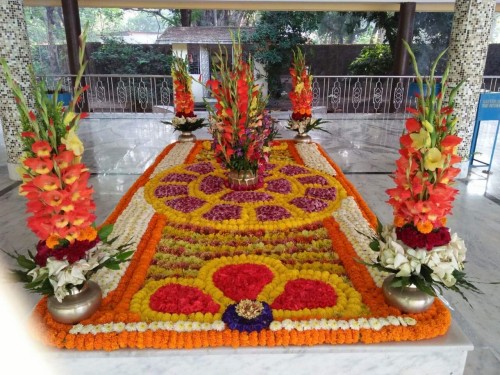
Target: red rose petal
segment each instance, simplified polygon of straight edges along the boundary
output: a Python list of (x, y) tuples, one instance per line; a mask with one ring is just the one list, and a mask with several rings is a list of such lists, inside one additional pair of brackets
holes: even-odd
[(211, 296), (194, 287), (173, 283), (161, 287), (151, 295), (149, 305), (152, 310), (165, 313), (176, 314), (190, 314), (199, 312), (204, 313), (210, 313), (214, 314), (218, 312), (220, 308), (219, 304), (213, 301)]
[(257, 264), (245, 263), (225, 266), (219, 269), (214, 273), (212, 278), (215, 286), (221, 290), (225, 296), (237, 302), (243, 299), (248, 299), (255, 300), (264, 287), (273, 280), (274, 276), (271, 270), (267, 266)]
[(274, 309), (296, 310), (331, 307), (335, 306), (337, 301), (337, 294), (332, 286), (322, 281), (305, 279), (297, 279), (286, 282), (284, 292), (275, 299), (271, 306)]

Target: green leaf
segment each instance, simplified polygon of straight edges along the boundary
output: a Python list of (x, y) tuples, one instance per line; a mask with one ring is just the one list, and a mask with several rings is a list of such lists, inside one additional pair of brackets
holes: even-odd
[(98, 231), (98, 235), (101, 241), (106, 242), (108, 237), (111, 233), (113, 229), (113, 225), (112, 224), (109, 224), (102, 226), (100, 230)]
[(134, 250), (129, 251), (123, 252), (115, 256), (115, 258), (122, 261), (126, 261), (134, 252)]
[(430, 283), (426, 282), (423, 278), (418, 277), (414, 277), (413, 279), (412, 277), (412, 281), (418, 289), (424, 292), (429, 295), (434, 296), (436, 296), (435, 292)]
[(34, 269), (36, 266), (35, 262), (32, 260), (23, 255), (19, 255), (17, 258), (17, 262), (20, 266), (29, 270)]
[(119, 264), (114, 262), (110, 262), (112, 263), (106, 263), (105, 266), (106, 268), (114, 270), (119, 270), (120, 268)]

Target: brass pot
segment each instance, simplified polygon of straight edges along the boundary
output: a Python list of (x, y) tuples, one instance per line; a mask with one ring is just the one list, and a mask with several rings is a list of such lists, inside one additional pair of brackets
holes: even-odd
[(229, 188), (238, 188), (243, 187), (248, 188), (253, 186), (258, 183), (258, 174), (250, 170), (236, 171), (238, 170), (230, 170), (228, 177)]
[(308, 134), (304, 133), (302, 134), (297, 134), (294, 138), (295, 142), (298, 143), (311, 143), (312, 139)]
[(397, 308), (403, 312), (408, 313), (417, 313), (425, 311), (433, 304), (435, 297), (428, 294), (418, 289), (415, 285), (411, 285), (404, 287), (395, 287), (390, 285), (395, 275), (389, 275), (384, 282), (382, 288), (385, 299), (388, 304)]
[(95, 313), (101, 304), (102, 298), (102, 293), (98, 284), (92, 281), (86, 281), (83, 285), (81, 289), (75, 287), (70, 290), (70, 295), (66, 296), (60, 303), (55, 296), (48, 297), (47, 307), (54, 320), (61, 323), (68, 324), (74, 324), (88, 318)]
[(196, 136), (190, 131), (182, 131), (178, 138), (178, 141), (181, 142), (195, 142), (196, 140)]

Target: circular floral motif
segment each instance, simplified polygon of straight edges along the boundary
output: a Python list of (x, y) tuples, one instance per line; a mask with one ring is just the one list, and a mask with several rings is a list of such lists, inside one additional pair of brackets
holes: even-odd
[(145, 185), (145, 199), (159, 212), (167, 216), (170, 221), (181, 224), (187, 223), (203, 227), (232, 230), (258, 230), (262, 229), (279, 230), (297, 227), (320, 221), (328, 217), (340, 206), (341, 200), (347, 196), (346, 191), (335, 178), (317, 170), (288, 162), (280, 161), (267, 165), (262, 188), (251, 191), (233, 191), (225, 186), (228, 172), (215, 163), (203, 162), (175, 167), (160, 173)]

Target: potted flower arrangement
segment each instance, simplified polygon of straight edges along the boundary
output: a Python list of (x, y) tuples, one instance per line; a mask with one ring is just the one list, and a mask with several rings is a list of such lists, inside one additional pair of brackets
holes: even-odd
[(407, 108), (413, 116), (406, 120), (405, 132), (400, 139), (401, 148), (396, 170), (393, 177), (396, 187), (386, 190), (390, 198), (388, 202), (393, 208), (394, 216), (394, 225), (383, 226), (379, 223), (377, 236), (373, 237), (369, 247), (378, 252), (377, 261), (368, 264), (391, 274), (384, 282), (383, 289), (387, 301), (406, 312), (419, 312), (429, 307), (435, 297), (443, 288), (462, 293), (461, 287), (479, 293), (477, 288), (466, 280), (464, 269), (466, 249), (464, 242), (456, 233), (451, 234), (446, 225), (447, 216), (451, 213), (453, 201), (458, 191), (451, 186), (460, 170), (453, 165), (461, 161), (461, 157), (457, 155), (456, 150), (461, 140), (457, 135), (456, 123), (457, 119), (453, 112), (454, 98), (460, 86), (454, 87), (446, 101), (445, 95), (448, 91), (447, 80), (449, 68), (445, 70), (441, 83), (442, 89), (438, 94), (435, 88), (434, 70), (444, 52), (439, 55), (432, 67), (430, 76), (426, 83), (430, 90), (424, 91), (423, 80), (419, 73), (415, 58), (409, 46), (405, 43), (414, 66), (420, 93), (417, 97), (417, 108)]
[(196, 139), (192, 132), (205, 126), (204, 119), (202, 118), (198, 118), (194, 113), (194, 99), (191, 86), (192, 82), (192, 78), (189, 73), (188, 66), (188, 62), (184, 59), (178, 56), (173, 56), (171, 66), (171, 71), (174, 88), (175, 113), (171, 122), (162, 122), (174, 126), (174, 130), (182, 132), (178, 139), (180, 142), (194, 142)]
[(33, 82), (33, 94), (36, 109), (31, 110), (18, 85), (13, 79), (5, 60), (1, 61), (9, 85), (13, 92), (21, 118), (22, 126), (21, 140), (23, 145), (20, 172), (23, 181), (18, 191), (27, 198), (27, 211), (32, 214), (27, 220), (28, 226), (39, 239), (35, 253), (9, 255), (16, 259), (21, 269), (13, 270), (18, 280), (24, 282), (28, 290), (48, 296), (48, 309), (56, 320), (65, 323), (74, 323), (89, 317), (99, 307), (101, 300), (100, 287), (88, 278), (102, 267), (115, 269), (131, 255), (128, 244), (114, 247), (115, 238), (111, 238), (112, 226), (108, 225), (95, 229), (95, 205), (92, 198), (93, 190), (88, 183), (90, 173), (81, 160), (84, 148), (76, 133), (80, 120), (87, 114), (75, 112), (75, 106), (86, 88), (79, 85), (86, 65), (84, 61), (85, 31), (81, 37), (80, 56), (80, 69), (75, 80), (73, 101), (65, 108), (55, 95), (52, 99), (47, 98), (45, 84)]
[(269, 144), (276, 135), (275, 122), (265, 109), (267, 98), (263, 97), (261, 89), (255, 82), (252, 61), (245, 62), (242, 55), (242, 48), (239, 40), (233, 43), (234, 62), (230, 68), (226, 59), (220, 50), (215, 67), (219, 74), (219, 78), (210, 80), (206, 83), (208, 88), (217, 102), (213, 108), (207, 106), (210, 113), (210, 124), (209, 131), (213, 137), (213, 144), (216, 160), (229, 170), (227, 185), (232, 189), (241, 190), (253, 190), (262, 186), (265, 167), (270, 149)]
[(290, 74), (292, 78), (292, 89), (289, 95), (292, 106), (292, 113), (291, 117), (288, 121), (287, 129), (295, 131), (299, 134), (294, 138), (298, 142), (302, 142), (307, 143), (311, 141), (311, 137), (307, 134), (311, 131), (315, 129), (328, 132), (319, 125), (326, 122), (321, 119), (314, 119), (312, 116), (312, 107), (313, 99), (312, 84), (313, 76), (309, 74), (308, 70), (305, 63), (305, 57), (301, 50), (297, 47), (297, 51), (293, 53), (293, 62), (290, 70)]

